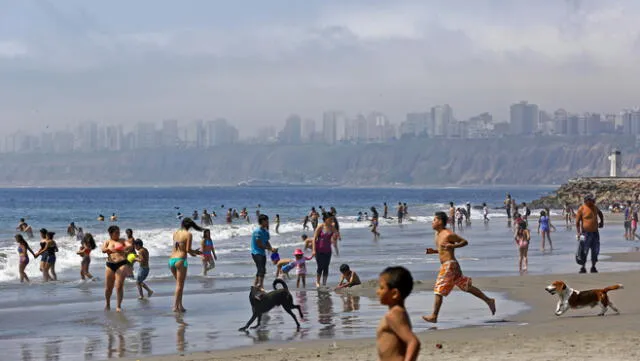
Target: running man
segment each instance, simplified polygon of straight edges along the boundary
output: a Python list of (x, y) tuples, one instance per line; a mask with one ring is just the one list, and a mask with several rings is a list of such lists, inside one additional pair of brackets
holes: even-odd
[(433, 313), (429, 316), (422, 316), (426, 322), (437, 323), (439, 313), (443, 300), (452, 290), (454, 286), (458, 286), (462, 290), (472, 294), (478, 298), (483, 300), (490, 308), (492, 315), (496, 313), (495, 300), (486, 296), (482, 291), (472, 285), (472, 279), (463, 275), (454, 253), (455, 248), (460, 248), (468, 245), (468, 241), (458, 236), (450, 230), (445, 228), (449, 217), (443, 212), (436, 212), (433, 220), (432, 227), (436, 233), (435, 241), (436, 249), (431, 248), (427, 248), (426, 254), (439, 254), (441, 265), (440, 271), (434, 287), (435, 296)]

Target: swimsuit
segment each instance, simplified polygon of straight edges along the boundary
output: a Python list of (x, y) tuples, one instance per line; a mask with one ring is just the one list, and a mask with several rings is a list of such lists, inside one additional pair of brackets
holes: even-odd
[(27, 255), (26, 257), (26, 253), (24, 256), (22, 255), (23, 251), (22, 247), (18, 247), (18, 252), (20, 256), (20, 262), (21, 266), (22, 264), (26, 265), (29, 263), (29, 259)]
[(182, 261), (184, 268), (188, 268), (188, 262), (186, 257), (182, 258), (170, 258), (168, 264), (170, 269), (176, 269), (176, 263)]
[(114, 262), (107, 261), (106, 263), (106, 267), (110, 269), (114, 272), (117, 272), (118, 269), (123, 266), (128, 264), (128, 261), (126, 260), (122, 260), (122, 261), (114, 263)]
[(550, 230), (549, 223), (549, 218), (546, 216), (542, 216), (539, 221), (540, 223), (540, 228), (542, 232), (547, 232)]
[(434, 293), (443, 296), (447, 296), (452, 290), (457, 285), (462, 291), (468, 291), (472, 283), (471, 278), (465, 277), (462, 273), (459, 265), (456, 260), (450, 260), (442, 263), (434, 288)]
[(520, 249), (528, 249), (529, 245), (529, 241), (524, 238), (525, 237), (519, 236), (516, 238), (516, 242)]
[(204, 241), (204, 246), (202, 252), (202, 256), (204, 260), (209, 261), (213, 261), (213, 251), (214, 247), (213, 245), (213, 241), (209, 239), (208, 239)]

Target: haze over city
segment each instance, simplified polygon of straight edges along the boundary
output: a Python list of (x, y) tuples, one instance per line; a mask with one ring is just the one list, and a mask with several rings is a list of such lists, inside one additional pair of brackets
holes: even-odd
[(263, 126), (282, 126), (291, 113), (322, 122), (323, 111), (338, 110), (350, 114), (380, 111), (399, 124), (409, 112), (429, 111), (433, 105), (451, 104), (459, 120), (489, 111), (497, 121), (509, 121), (509, 105), (526, 99), (550, 111), (561, 108), (576, 112), (614, 112), (640, 104), (635, 93), (640, 51), (640, 3), (633, 1), (462, 1), (300, 1), (191, 1), (187, 3), (167, 1), (112, 1), (106, 2), (26, 0), (22, 1), (0, 1), (0, 115), (3, 135), (21, 129), (38, 132), (50, 129), (69, 129), (79, 122), (92, 121), (104, 124), (131, 124), (142, 121), (160, 124), (164, 119), (192, 120), (226, 118), (243, 134), (252, 135)]

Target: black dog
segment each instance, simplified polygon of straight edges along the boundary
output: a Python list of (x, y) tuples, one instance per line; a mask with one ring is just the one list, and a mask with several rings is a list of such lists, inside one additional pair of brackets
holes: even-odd
[[(293, 297), (289, 291), (286, 283), (280, 279), (276, 279), (273, 283), (274, 291), (262, 295), (260, 299), (255, 298), (262, 291), (258, 288), (252, 285), (249, 297), (252, 308), (253, 315), (244, 327), (240, 328), (238, 331), (245, 332), (257, 317), (259, 323), (251, 329), (259, 328), (261, 321), (261, 316), (277, 306), (282, 306), (286, 312), (292, 316), (297, 326), (298, 331), (300, 329), (300, 325), (296, 317), (292, 311), (292, 309), (297, 309), (302, 320), (304, 318), (300, 306), (293, 303)], [(277, 284), (281, 284), (285, 288), (279, 289), (275, 288)]]

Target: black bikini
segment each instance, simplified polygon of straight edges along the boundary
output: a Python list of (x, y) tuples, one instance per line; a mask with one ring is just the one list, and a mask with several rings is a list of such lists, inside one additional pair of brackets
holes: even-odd
[(117, 272), (118, 269), (123, 266), (128, 264), (129, 263), (126, 259), (122, 261), (116, 263), (107, 261), (106, 263), (106, 267), (107, 267), (113, 271), (113, 272)]

